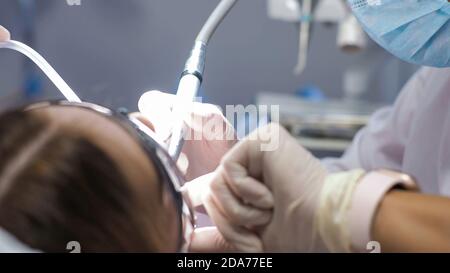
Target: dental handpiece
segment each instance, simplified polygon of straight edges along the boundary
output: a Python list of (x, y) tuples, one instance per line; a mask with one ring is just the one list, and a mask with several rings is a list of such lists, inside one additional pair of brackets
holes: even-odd
[(189, 114), (189, 110), (195, 100), (202, 83), (205, 66), (206, 51), (209, 41), (218, 27), (236, 3), (239, 0), (222, 0), (210, 16), (197, 37), (195, 44), (187, 61), (178, 86), (175, 102), (173, 106), (173, 116), (175, 119), (175, 123), (173, 128), (168, 150), (169, 155), (176, 161), (179, 157), (182, 149), (187, 131), (185, 123), (185, 117)]

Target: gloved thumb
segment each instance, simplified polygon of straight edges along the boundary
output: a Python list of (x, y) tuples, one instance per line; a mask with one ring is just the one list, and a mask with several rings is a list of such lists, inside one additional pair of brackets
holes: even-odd
[[(216, 227), (206, 227), (195, 229), (192, 235), (189, 248), (189, 252), (198, 252), (202, 253), (211, 252), (236, 252), (237, 250), (234, 246), (227, 241)], [(188, 198), (193, 206), (197, 208), (203, 206), (203, 203), (206, 197), (210, 192), (210, 185), (214, 177), (215, 173), (210, 173), (185, 184), (182, 189), (183, 194)]]
[(140, 113), (150, 120), (154, 127), (154, 131), (158, 134), (160, 138), (166, 140), (170, 137), (171, 133), (172, 125), (174, 121), (172, 113), (173, 101), (173, 95), (172, 95), (158, 91), (150, 91), (143, 94), (140, 98), (138, 104), (138, 108)]
[(187, 183), (183, 186), (181, 190), (185, 197), (189, 199), (193, 207), (198, 207), (203, 205), (203, 201), (205, 197), (209, 194), (210, 186), (214, 177), (215, 173), (214, 172), (199, 177)]
[(193, 206), (197, 207), (202, 205), (217, 227), (211, 228), (200, 228), (195, 230), (193, 235), (190, 249), (197, 252), (212, 251), (218, 252), (231, 251), (254, 252), (259, 252), (263, 251), (263, 246), (259, 237), (250, 230), (243, 227), (234, 225), (224, 216), (215, 203), (212, 197), (210, 188), (216, 173), (210, 173), (185, 184), (182, 189), (185, 198), (188, 198)]
[(221, 234), (216, 227), (207, 227), (201, 228), (196, 229), (192, 235), (191, 239), (191, 243), (189, 247), (189, 252), (207, 253), (208, 252), (233, 252), (237, 251), (231, 244), (227, 242)]

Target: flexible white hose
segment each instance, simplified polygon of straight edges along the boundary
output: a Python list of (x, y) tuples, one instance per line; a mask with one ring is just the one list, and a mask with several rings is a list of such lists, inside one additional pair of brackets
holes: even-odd
[(20, 42), (11, 40), (4, 42), (0, 43), (0, 48), (5, 48), (9, 49), (14, 50), (23, 54), (33, 61), (45, 74), (53, 83), (67, 100), (73, 102), (81, 102), (81, 100), (76, 94), (62, 78), (44, 58), (37, 52), (30, 47)]

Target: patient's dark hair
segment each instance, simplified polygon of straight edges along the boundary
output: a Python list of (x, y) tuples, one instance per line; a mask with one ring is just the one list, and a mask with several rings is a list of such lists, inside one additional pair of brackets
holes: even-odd
[[(69, 241), (79, 241), (83, 252), (152, 252), (160, 250), (164, 242), (157, 230), (150, 230), (142, 224), (142, 217), (149, 217), (139, 207), (136, 196), (115, 162), (102, 150), (85, 138), (71, 135), (60, 130), (52, 130), (45, 119), (29, 112), (15, 111), (0, 115), (0, 226), (31, 247), (47, 252), (68, 252), (65, 247)], [(150, 208), (149, 212), (157, 213), (157, 208)]]

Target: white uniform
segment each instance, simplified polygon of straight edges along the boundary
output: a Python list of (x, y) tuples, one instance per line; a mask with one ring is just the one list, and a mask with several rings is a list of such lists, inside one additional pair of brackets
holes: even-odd
[(368, 125), (358, 133), (350, 148), (346, 152), (341, 159), (325, 159), (324, 162), (330, 171), (343, 171), (358, 168), (369, 170), (384, 168), (396, 170), (412, 175), (416, 180), (423, 192), (428, 193), (450, 196), (450, 68), (443, 69), (431, 68), (422, 68), (405, 86), (394, 105), (380, 110), (374, 114)]

